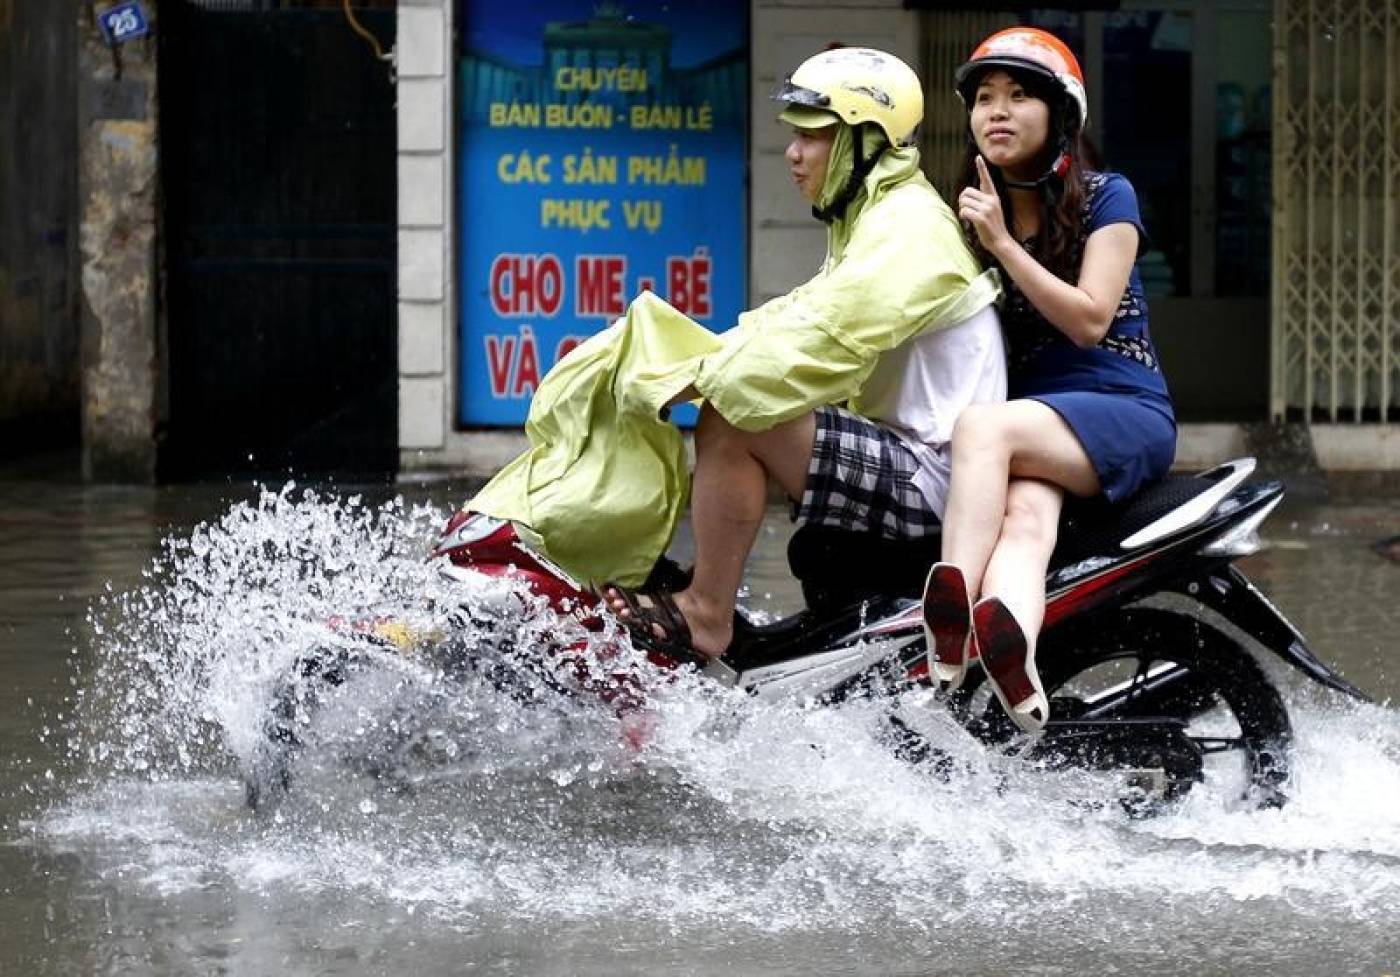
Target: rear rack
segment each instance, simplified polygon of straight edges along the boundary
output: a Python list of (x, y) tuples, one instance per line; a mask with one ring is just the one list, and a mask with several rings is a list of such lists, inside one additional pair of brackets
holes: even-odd
[(1227, 462), (1195, 477), (1216, 483), (1194, 498), (1121, 541), (1120, 546), (1125, 551), (1142, 548), (1200, 523), (1240, 484), (1256, 469), (1256, 461), (1252, 456)]

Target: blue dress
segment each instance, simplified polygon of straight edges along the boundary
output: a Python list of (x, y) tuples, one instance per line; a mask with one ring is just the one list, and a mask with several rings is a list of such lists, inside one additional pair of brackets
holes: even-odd
[[(1167, 473), (1174, 457), (1176, 436), (1174, 411), (1149, 330), (1148, 312), (1136, 263), (1109, 330), (1096, 346), (1083, 350), (1048, 322), (1006, 274), (1007, 296), (1002, 316), (1008, 347), (1009, 397), (1035, 399), (1054, 409), (1068, 424), (1087, 451), (1107, 501), (1117, 502)], [(1079, 232), (1071, 253), (1071, 267), (1079, 268), (1088, 236), (1103, 226), (1127, 222), (1139, 230), (1139, 256), (1149, 241), (1141, 221), (1135, 192), (1127, 179), (1117, 174), (1091, 172), (1086, 174)]]

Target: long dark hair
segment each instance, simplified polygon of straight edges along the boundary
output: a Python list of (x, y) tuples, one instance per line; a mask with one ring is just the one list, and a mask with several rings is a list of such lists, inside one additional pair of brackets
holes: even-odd
[[(1073, 283), (1077, 281), (1075, 245), (1079, 230), (1084, 193), (1084, 175), (1086, 170), (1099, 168), (1102, 164), (1098, 151), (1081, 131), (1076, 103), (1053, 82), (1033, 72), (990, 66), (988, 70), (1005, 70), (1032, 96), (1044, 101), (1050, 109), (1046, 144), (1038, 161), (1039, 172), (1047, 172), (1063, 147), (1072, 156), (1069, 168), (1063, 178), (1051, 175), (1040, 187), (1043, 205), (1041, 225), (1030, 242), (1035, 257), (1061, 279)], [(969, 126), (958, 191), (980, 185), (975, 163), (979, 151), (971, 132), (969, 104)], [(1001, 201), (1006, 227), (1019, 240), (1026, 240), (1015, 232), (1008, 188), (998, 167), (988, 166)], [(972, 249), (985, 267), (996, 261), (983, 246), (971, 226), (964, 221), (964, 232)], [(977, 81), (973, 80), (968, 87), (975, 93)]]

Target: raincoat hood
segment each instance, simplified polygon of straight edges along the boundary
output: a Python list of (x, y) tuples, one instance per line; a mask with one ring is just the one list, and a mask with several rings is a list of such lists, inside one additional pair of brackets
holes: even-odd
[(892, 148), (881, 131), (873, 125), (850, 126), (839, 122), (830, 151), (824, 181), (813, 212), (830, 208), (845, 188), (855, 167), (855, 138), (862, 138), (862, 155), (867, 159), (879, 154), (878, 159), (842, 213), (831, 221), (828, 244), (829, 259), (839, 260), (850, 238), (852, 228), (866, 208), (878, 200), (886, 188), (903, 183), (919, 171), (919, 153), (915, 147)]

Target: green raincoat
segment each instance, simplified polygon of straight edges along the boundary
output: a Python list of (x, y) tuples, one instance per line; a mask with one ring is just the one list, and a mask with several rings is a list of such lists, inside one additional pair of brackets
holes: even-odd
[[(1000, 292), (994, 273), (982, 271), (964, 243), (956, 217), (919, 172), (916, 149), (886, 150), (841, 218), (829, 225), (827, 257), (816, 278), (742, 316), (735, 328), (718, 337), (647, 291), (638, 296), (622, 319), (577, 347), (555, 365), (534, 395), (526, 425), (529, 446), (466, 505), (468, 509), (511, 520), (529, 542), (581, 582), (639, 584), (669, 544), (688, 503), (689, 475), (682, 435), (664, 416), (667, 402), (691, 385), (731, 424), (746, 431), (762, 431), (824, 405), (842, 403), (861, 413), (861, 388), (881, 355), (921, 333), (961, 322), (995, 301)], [(852, 170), (852, 129), (841, 124), (833, 143), (821, 202), (832, 200)]]

